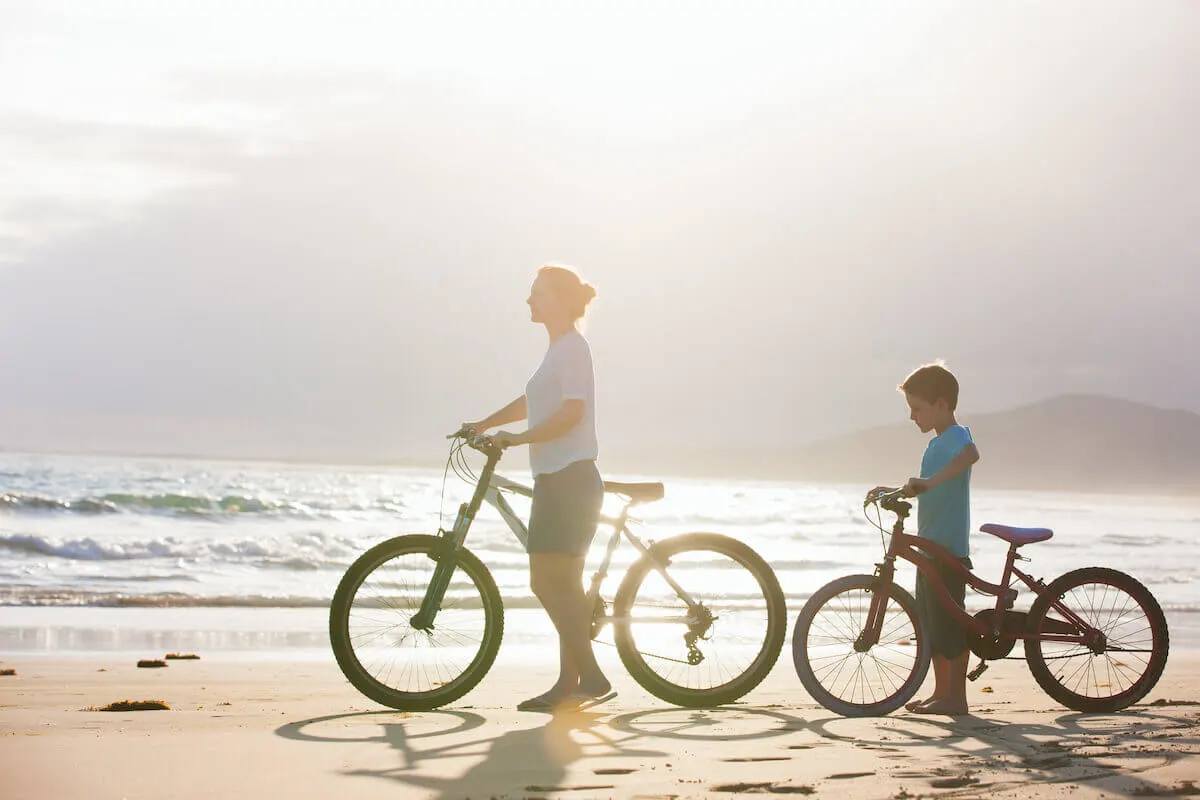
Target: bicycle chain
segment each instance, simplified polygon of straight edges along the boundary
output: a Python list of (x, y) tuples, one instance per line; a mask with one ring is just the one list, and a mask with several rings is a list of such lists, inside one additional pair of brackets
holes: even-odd
[[(690, 666), (694, 666), (704, 661), (704, 656), (693, 643), (688, 645), (689, 653), (689, 659), (680, 659), (658, 654), (639, 652), (642, 657), (647, 657)], [(644, 602), (639, 602), (634, 606), (645, 608), (679, 609), (678, 604), (660, 604)], [(697, 636), (696, 638), (702, 641), (708, 641), (711, 636), (711, 621), (716, 621), (714, 616), (710, 622), (708, 636)], [(593, 641), (615, 648), (615, 642), (609, 642), (593, 638)]]

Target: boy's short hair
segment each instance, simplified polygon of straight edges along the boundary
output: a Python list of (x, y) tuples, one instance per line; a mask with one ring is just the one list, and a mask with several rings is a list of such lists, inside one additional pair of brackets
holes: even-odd
[(921, 366), (912, 372), (897, 389), (906, 393), (914, 395), (932, 404), (941, 399), (945, 399), (951, 412), (956, 409), (959, 392), (959, 385), (957, 379), (941, 362)]

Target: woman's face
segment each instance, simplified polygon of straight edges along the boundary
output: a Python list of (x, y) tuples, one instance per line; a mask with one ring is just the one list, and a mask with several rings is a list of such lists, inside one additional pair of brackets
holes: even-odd
[(565, 315), (565, 310), (557, 295), (544, 275), (539, 275), (532, 284), (529, 297), (527, 301), (531, 311), (531, 321), (535, 323), (543, 323)]

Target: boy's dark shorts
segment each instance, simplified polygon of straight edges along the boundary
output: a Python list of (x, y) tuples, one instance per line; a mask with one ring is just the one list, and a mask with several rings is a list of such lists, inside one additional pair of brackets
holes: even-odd
[[(926, 630), (933, 655), (939, 655), (949, 659), (957, 658), (968, 649), (967, 631), (961, 624), (942, 604), (924, 572), (917, 571), (916, 598), (919, 611), (925, 620)], [(965, 580), (948, 567), (939, 563), (938, 572), (953, 602), (961, 609), (965, 602)], [(959, 559), (967, 569), (973, 569), (970, 558)]]
[(531, 553), (557, 553), (585, 557), (595, 534), (603, 500), (603, 483), (594, 461), (583, 460), (572, 463), (558, 472), (535, 476), (528, 534), (527, 551)]

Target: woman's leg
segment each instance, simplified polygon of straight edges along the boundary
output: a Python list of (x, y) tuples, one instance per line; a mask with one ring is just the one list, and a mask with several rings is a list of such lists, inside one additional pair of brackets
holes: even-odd
[(560, 642), (560, 675), (552, 693), (565, 690), (567, 694), (577, 693), (589, 696), (599, 696), (611, 691), (611, 685), (596, 662), (591, 639), (591, 620), (592, 612), (583, 589), (584, 557), (557, 553), (532, 553), (530, 557), (531, 571), (531, 588), (549, 615), (558, 633)]

